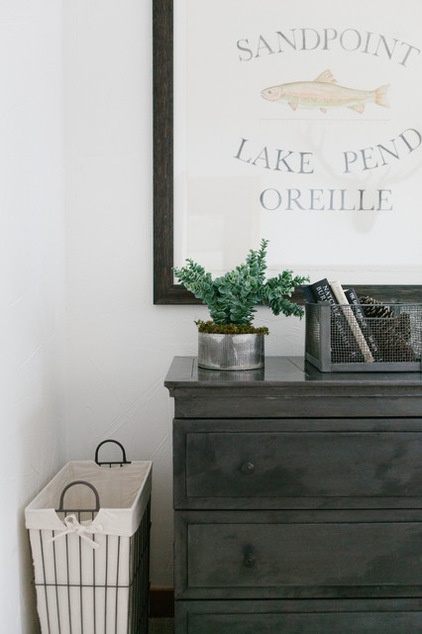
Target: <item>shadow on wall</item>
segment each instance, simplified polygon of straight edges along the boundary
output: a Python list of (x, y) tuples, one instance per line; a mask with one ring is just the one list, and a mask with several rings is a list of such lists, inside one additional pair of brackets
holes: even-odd
[(19, 554), (19, 564), (21, 585), (20, 602), (23, 629), (21, 633), (40, 634), (40, 627), (37, 613), (36, 600), (36, 594), (34, 582), (33, 565), (28, 532), (25, 527), (24, 511), (19, 512), (19, 536), (18, 540)]

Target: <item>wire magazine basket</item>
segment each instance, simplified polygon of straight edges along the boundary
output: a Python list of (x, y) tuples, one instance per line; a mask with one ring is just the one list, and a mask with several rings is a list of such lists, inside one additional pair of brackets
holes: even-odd
[(305, 304), (305, 359), (323, 372), (400, 372), (422, 371), (422, 304), (383, 304), (381, 309), (379, 305), (356, 306), (352, 304), (340, 305), (322, 302)]
[[(33, 560), (38, 612), (42, 634), (145, 634), (148, 630), (149, 566), (151, 484), (152, 461), (127, 461), (123, 447), (117, 441), (108, 440), (98, 445), (94, 461), (72, 461), (66, 464), (25, 509), (25, 520), (29, 535)], [(123, 452), (122, 460), (103, 463), (98, 460), (98, 449), (105, 443), (117, 443)]]

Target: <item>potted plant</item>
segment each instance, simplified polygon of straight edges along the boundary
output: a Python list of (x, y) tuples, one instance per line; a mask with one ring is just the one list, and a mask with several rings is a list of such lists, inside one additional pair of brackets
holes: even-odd
[(269, 307), (274, 315), (282, 314), (302, 317), (304, 312), (302, 307), (294, 303), (289, 299), (297, 286), (310, 280), (306, 277), (293, 275), (292, 271), (286, 270), (274, 277), (266, 279), (266, 260), (268, 240), (262, 239), (259, 250), (250, 250), (244, 262), (231, 271), (215, 278), (200, 265), (191, 259), (186, 259), (186, 265), (180, 268), (174, 267), (174, 273), (179, 282), (207, 305), (210, 313), (211, 320), (194, 322), (198, 325), (198, 366), (209, 369), (242, 370), (264, 367), (264, 338), (268, 333), (268, 327), (254, 327), (253, 322), (257, 305), (263, 305)]

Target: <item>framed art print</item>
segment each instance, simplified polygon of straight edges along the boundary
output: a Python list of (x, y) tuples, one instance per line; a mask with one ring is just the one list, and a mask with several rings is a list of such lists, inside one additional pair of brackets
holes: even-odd
[(351, 2), (300, 0), (154, 0), (154, 206), (155, 302), (160, 303), (190, 302), (193, 298), (173, 281), (172, 265), (180, 266), (189, 256), (217, 275), (234, 266), (265, 237), (269, 240), (268, 257), (271, 274), (289, 268), (314, 279), (333, 277), (356, 287), (420, 300), (422, 264), (422, 213), (420, 207), (422, 188), (422, 31), (422, 6), (418, 0), (355, 0)]

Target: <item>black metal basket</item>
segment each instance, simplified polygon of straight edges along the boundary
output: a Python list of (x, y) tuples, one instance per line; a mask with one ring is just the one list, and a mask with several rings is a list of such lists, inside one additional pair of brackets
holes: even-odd
[(306, 330), (305, 337), (305, 357), (307, 361), (323, 372), (403, 372), (422, 371), (422, 304), (382, 304), (382, 316), (379, 305), (334, 305), (327, 303), (308, 303), (305, 307)]

